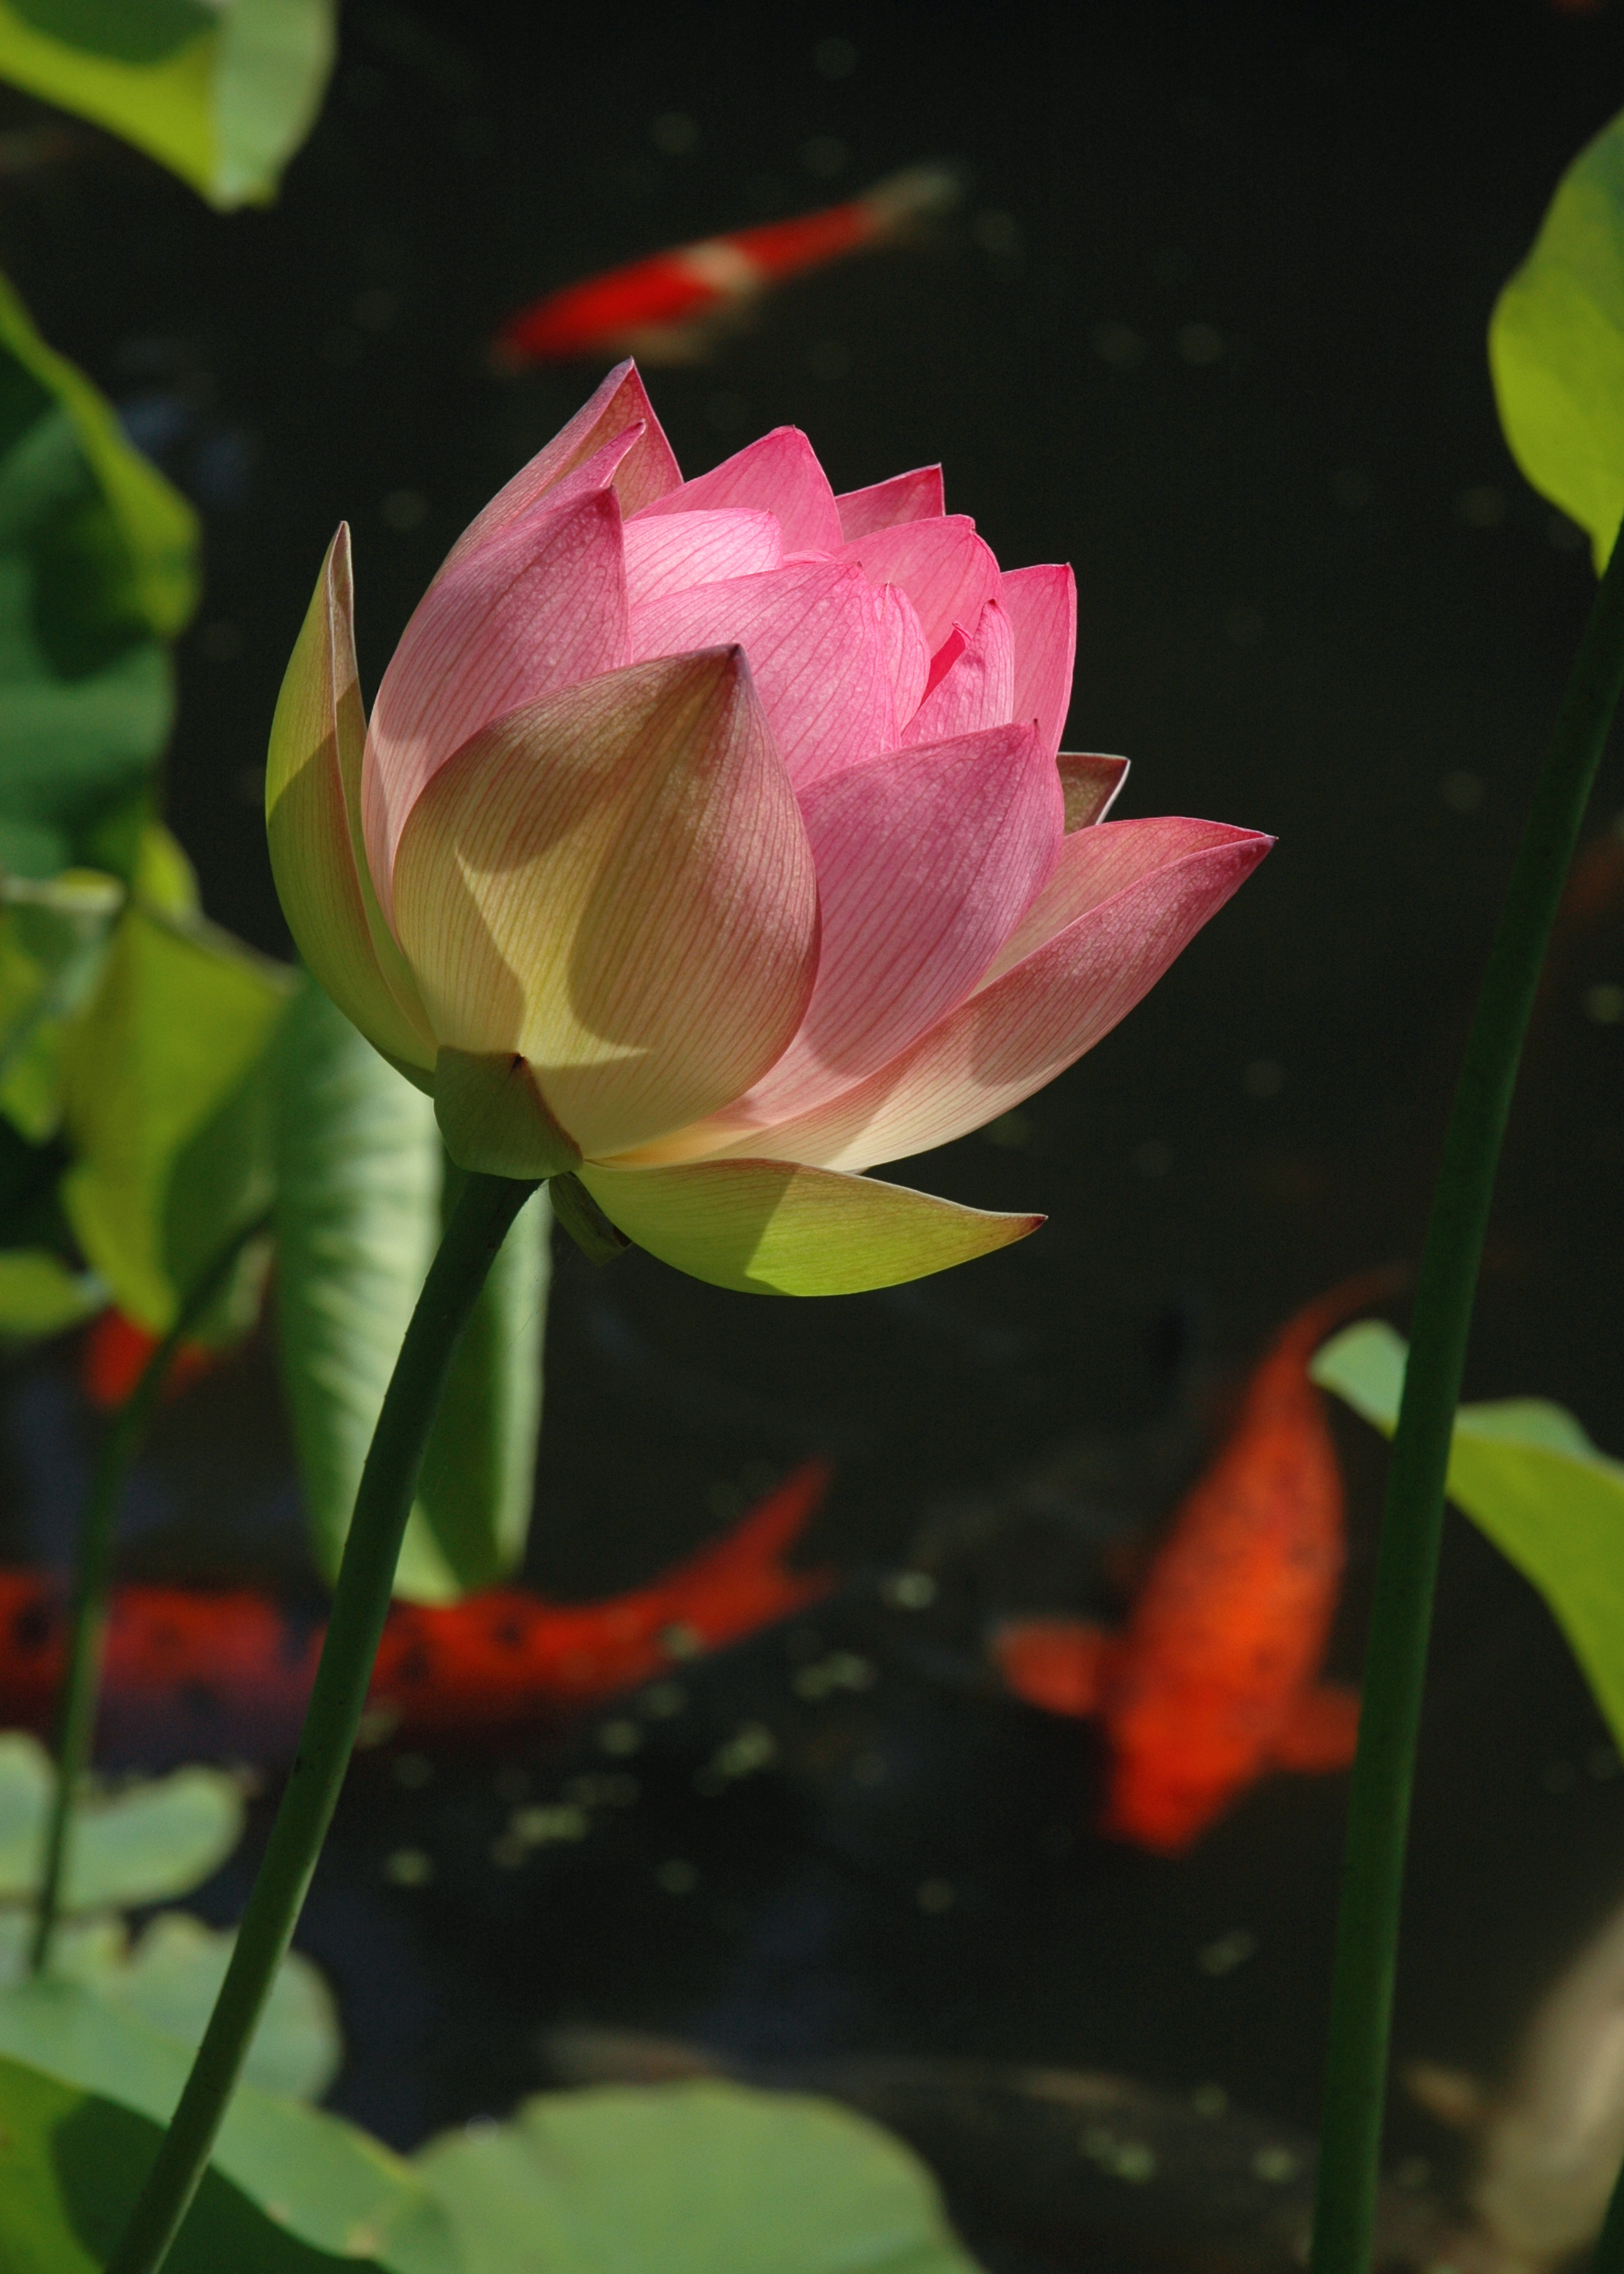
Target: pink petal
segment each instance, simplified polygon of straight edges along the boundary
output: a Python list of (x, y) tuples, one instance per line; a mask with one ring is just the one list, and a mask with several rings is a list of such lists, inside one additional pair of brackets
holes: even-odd
[(392, 909), (391, 872), (402, 831), (417, 797), (441, 764), (491, 721), (557, 689), (617, 667), (629, 660), (620, 508), (610, 482), (615, 467), (613, 446), (562, 483), (529, 515), (510, 523), (438, 576), (408, 623), (379, 689), (367, 740), (361, 790), (367, 854), (386, 915)]
[(932, 656), (923, 696), (931, 694), (968, 645), (967, 636), (961, 627), (955, 624)]
[[(789, 1159), (852, 1170), (908, 1156), (978, 1128), (1032, 1095), (1101, 1040), (1142, 998), (1193, 936), (1260, 862), (1274, 840), (1256, 833), (1193, 820), (1161, 819), (1103, 825), (1067, 837), (1054, 872), (1019, 931), (1023, 937), (1038, 929), (1040, 907), (1052, 915), (1075, 905), (1082, 911), (959, 1005), (909, 1050), (838, 1098), (774, 1126), (718, 1144), (718, 1155)], [(695, 1157), (701, 1131), (679, 1135), (683, 1157)]]
[(725, 1119), (741, 1132), (771, 1126), (849, 1088), (853, 1081), (888, 1062), (971, 991), (1052, 869), (1062, 839), (1063, 813), (1059, 779), (1031, 727), (1003, 727), (948, 744), (898, 751), (829, 779), (802, 796), (802, 808), (818, 873), (823, 935), (816, 987), (800, 1030), (783, 1058)]
[(845, 541), (833, 493), (809, 442), (801, 430), (781, 426), (708, 472), (658, 498), (643, 510), (652, 516), (728, 507), (741, 507), (774, 513), (780, 523), (786, 554), (815, 552), (838, 553)]
[(891, 747), (895, 741), (892, 690), (878, 598), (859, 568), (836, 562), (793, 563), (772, 574), (695, 587), (636, 610), (631, 618), (631, 649), (635, 660), (673, 655), (735, 642), (744, 647), (760, 698), (797, 788)]
[(1011, 717), (1035, 719), (1050, 751), (1057, 753), (1071, 700), (1076, 637), (1076, 592), (1072, 570), (1064, 565), (1034, 567), (1005, 573), (1001, 579), (1000, 599), (1014, 634), (1014, 684)]
[(533, 508), (548, 490), (589, 461), (604, 444), (631, 427), (642, 428), (613, 478), (623, 513), (629, 516), (680, 485), (681, 475), (634, 365), (628, 360), (613, 369), (575, 417), (504, 487), (463, 533), (443, 565), (447, 568)]
[(914, 608), (906, 593), (892, 584), (875, 588), (879, 631), (892, 699), (892, 730), (884, 737), (883, 748), (898, 746), (927, 690), (931, 666), (930, 653)]
[(983, 606), (999, 591), (999, 572), (996, 560), (966, 516), (956, 516), (901, 523), (860, 538), (847, 544), (844, 557), (857, 561), (875, 584), (899, 585), (914, 604), (930, 649), (936, 650), (955, 624), (974, 625)]
[[(1176, 817), (1156, 817), (1094, 827), (1069, 836), (1043, 887), (1034, 896), (983, 974), (980, 984), (984, 989), (1042, 948), (1081, 918), (1157, 870), (1212, 847), (1229, 847), (1238, 836), (1252, 843), (1255, 833), (1237, 832), (1227, 825)], [(1273, 840), (1256, 840), (1266, 852)]]
[(942, 516), (945, 508), (941, 466), (936, 465), (909, 471), (862, 489), (842, 494), (836, 499), (843, 532), (848, 541), (880, 529)]
[(1010, 623), (997, 600), (986, 604), (961, 652), (927, 696), (901, 737), (905, 743), (916, 745), (952, 739), (1013, 719), (1013, 651)]
[(736, 508), (637, 519), (626, 526), (623, 535), (628, 596), (633, 608), (692, 586), (771, 571), (782, 566), (782, 545), (778, 523), (771, 514)]
[(645, 1141), (731, 1103), (778, 1058), (801, 1022), (815, 977), (818, 922), (816, 873), (803, 822), (740, 651), (735, 647), (610, 672), (503, 717), (442, 768), (415, 806), (396, 859), (396, 921), (440, 1044), (481, 1058), (523, 1057), (553, 1119), (587, 1155)]

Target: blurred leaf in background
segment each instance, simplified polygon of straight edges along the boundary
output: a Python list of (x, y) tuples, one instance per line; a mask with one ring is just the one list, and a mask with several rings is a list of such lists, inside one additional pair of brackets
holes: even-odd
[[(214, 1254), (275, 1200), (282, 1362), (317, 1564), (335, 1575), (366, 1448), (403, 1332), (437, 1242), (449, 1183), (432, 1103), (383, 1062), (321, 993), (204, 920), (189, 862), (154, 817), (154, 777), (173, 710), (169, 644), (195, 605), (197, 528), (190, 508), (123, 440), (110, 409), (84, 378), (42, 344), (14, 297), (0, 291), (0, 1337), (15, 1342), (62, 1330), (111, 1301), (138, 1329), (161, 1337)], [(533, 1495), (549, 1255), (550, 1207), (538, 1194), (510, 1233), (455, 1360), (400, 1564), (400, 1593), (436, 1603), (506, 1577), (522, 1558)], [(268, 1251), (255, 1242), (192, 1339), (222, 1345), (252, 1327)], [(75, 22), (86, 26), (103, 0), (75, 0)], [(107, 38), (129, 14), (108, 5)], [(229, 23), (261, 4), (234, 0)]]
[(1598, 573), (1604, 568), (1624, 514), (1624, 116), (1619, 117), (1584, 148), (1561, 177), (1531, 252), (1503, 288), (1492, 312), (1489, 335), (1490, 361), (1500, 421), (1513, 455), (1530, 483), (1590, 534)]
[(714, 2082), (548, 2093), (526, 2101), (510, 2123), (447, 2135), (419, 2150), (416, 2162), (449, 2215), (465, 2274), (515, 2274), (540, 2264), (558, 2274), (974, 2274), (974, 2264), (951, 2232), (932, 2178), (905, 2146), (876, 2125), (832, 2103)]
[[(335, 1573), (367, 1446), (392, 1367), (438, 1238), (446, 1186), (446, 1162), (431, 1100), (390, 1068), (312, 979), (304, 979), (280, 1036), (272, 1085), (276, 1103), (278, 1317), (284, 1382), (293, 1420), (314, 1553), (326, 1576)], [(548, 1201), (538, 1193), (510, 1231), (461, 1347), (429, 1447), (397, 1576), (397, 1592), (413, 1600), (444, 1601), (507, 1575), (522, 1557), (531, 1505), (541, 1401), (542, 1337), (550, 1259)]]
[[(104, 1914), (74, 1918), (62, 1924), (53, 1941), (52, 1976), (77, 1984), (185, 2047), (199, 2044), (235, 1944), (233, 1931), (215, 1930), (183, 1911), (162, 1911), (149, 1919), (133, 1940), (122, 1919)], [(296, 1951), (283, 1959), (243, 2071), (247, 2081), (262, 2090), (304, 2100), (318, 2100), (330, 2085), (342, 2058), (342, 2046), (333, 1995), (313, 1964)], [(15, 1986), (26, 1980), (33, 1918), (27, 1907), (0, 1909), (0, 1985)]]
[[(177, 921), (136, 903), (121, 922), (97, 995), (64, 1039), (64, 1126), (76, 1157), (61, 1186), (64, 1209), (80, 1249), (126, 1315), (154, 1333), (168, 1331), (186, 1292), (230, 1233), (269, 1205), (273, 1178), (267, 1049), (287, 1005), (290, 975), (197, 916)], [(228, 1308), (224, 1317), (202, 1322), (197, 1338), (229, 1337), (252, 1322)]]
[[(974, 2263), (951, 2232), (932, 2177), (906, 2147), (876, 2125), (831, 2103), (707, 2082), (552, 2093), (526, 2101), (512, 2121), (446, 2134), (406, 2162), (344, 2122), (245, 2085), (227, 2115), (213, 2168), (288, 2240), (406, 2274), (974, 2274)], [(37, 2130), (61, 2125), (73, 2114), (70, 2094), (89, 2095), (161, 2121), (183, 2081), (184, 2058), (171, 2043), (68, 1983), (0, 1994), (0, 2126), (26, 2143), (31, 2106), (51, 2111)], [(50, 2153), (23, 2167), (0, 2161), (0, 2264), (46, 2268), (60, 2262), (22, 2256), (22, 2245), (53, 2218), (76, 2231), (87, 2215), (81, 2166), (62, 2153), (58, 2131)], [(59, 2088), (55, 2097), (18, 2079), (20, 2064)], [(171, 2263), (211, 2268), (240, 2262), (178, 2255)], [(240, 2263), (276, 2274), (283, 2261), (269, 2255)], [(122, 2203), (121, 2181), (108, 2172), (107, 2191)]]
[[(294, 2100), (244, 2082), (232, 2098), (212, 2164), (289, 2240), (343, 2258), (387, 2265), (394, 2274), (462, 2274), (444, 2218), (425, 2180), (403, 2159), (357, 2127)], [(167, 2121), (191, 2065), (187, 2047), (73, 1982), (54, 1981), (0, 1992), (0, 2061), (21, 2064), (79, 2092), (96, 2095), (147, 2120), (140, 2128), (147, 2163), (156, 2148), (156, 2127)], [(0, 2263), (9, 2270), (19, 2208), (12, 2193), (0, 2185)], [(213, 2274), (237, 2262), (199, 2255), (191, 2263)], [(244, 2262), (243, 2270), (281, 2264), (268, 2256)], [(72, 2189), (69, 2203), (82, 2217), (86, 2198)], [(112, 2210), (127, 2211), (134, 2186)], [(56, 2168), (65, 2191), (71, 2185), (59, 2160)]]
[(334, 61), (335, 0), (0, 0), (0, 77), (116, 133), (161, 162), (220, 209), (270, 201), (287, 162), (305, 139), (320, 108)]
[(11, 289), (0, 278), (0, 869), (41, 880), (74, 866), (110, 872), (128, 884), (152, 800), (151, 779), (173, 721), (173, 677), (169, 646), (190, 618), (198, 593), (198, 523), (190, 506), (124, 439), (111, 408), (74, 367), (43, 344)]
[[(1447, 1493), (1541, 1594), (1571, 1647), (1615, 1738), (1624, 1747), (1624, 1465), (1597, 1449), (1576, 1419), (1559, 1404), (1537, 1398), (1462, 1406), (1456, 1413), (1448, 1472)], [(1408, 1355), (1404, 1340), (1385, 1323), (1367, 1321), (1347, 1329), (1323, 1346), (1311, 1367), (1312, 1378), (1387, 1434), (1395, 1427)]]
[[(238, 1787), (229, 1774), (201, 1767), (187, 1767), (158, 1781), (88, 1800), (77, 1814), (65, 1908), (72, 1912), (147, 1905), (184, 1894), (207, 1879), (237, 1847), (244, 1828), (244, 1804)], [(17, 1903), (30, 1896), (37, 1885), (55, 1774), (48, 1756), (33, 1737), (16, 1732), (0, 1735), (0, 1902)]]
[[(157, 2146), (158, 2127), (128, 2108), (11, 2060), (0, 2059), (0, 2259), (9, 2274), (98, 2274), (118, 2238)], [(327, 2274), (342, 2263), (363, 2269), (372, 2262), (353, 2256), (342, 2262), (289, 2235), (218, 2172), (209, 2171), (167, 2264), (171, 2274)]]
[[(225, 1970), (234, 1939), (182, 1912), (158, 1912), (133, 1940), (118, 1912), (185, 1894), (213, 1876), (242, 1839), (245, 1809), (237, 1782), (223, 1773), (195, 1766), (87, 1799), (77, 1814), (64, 1919), (53, 1947), (52, 1971), (185, 2047), (198, 2044)], [(54, 1772), (43, 1748), (24, 1733), (0, 1734), (0, 2002), (26, 1980)], [(315, 2098), (330, 2084), (342, 2054), (336, 2011), (326, 1984), (310, 1962), (292, 1953), (283, 1962), (249, 2058), (246, 2076), (262, 2090)], [(23, 2040), (0, 2018), (0, 2037), (13, 2052)]]

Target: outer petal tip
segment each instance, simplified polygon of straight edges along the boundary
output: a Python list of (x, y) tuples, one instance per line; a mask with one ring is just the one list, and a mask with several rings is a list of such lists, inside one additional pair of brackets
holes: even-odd
[(1027, 1236), (1045, 1220), (1040, 1216), (991, 1213), (962, 1206), (915, 1189), (780, 1161), (745, 1159), (643, 1171), (587, 1163), (580, 1176), (606, 1215), (635, 1243), (693, 1277), (740, 1291), (797, 1295), (848, 1294), (906, 1283), (996, 1251)]
[(426, 1065), (433, 1054), (409, 973), (389, 976), (372, 932), (368, 910), (369, 881), (358, 859), (351, 807), (365, 730), (354, 655), (349, 531), (342, 523), (329, 546), (279, 693), (269, 738), (266, 778), (267, 834), (274, 876), (289, 927), (314, 975), (375, 1047), (390, 1058)]

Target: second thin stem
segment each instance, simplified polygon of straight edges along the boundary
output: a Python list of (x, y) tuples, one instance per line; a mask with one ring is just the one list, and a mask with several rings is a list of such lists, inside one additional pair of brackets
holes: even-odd
[(169, 1330), (149, 1356), (133, 1389), (112, 1418), (97, 1455), (79, 1531), (67, 1619), (67, 1657), (57, 1703), (54, 1739), (56, 1782), (29, 1961), (35, 1977), (48, 1970), (69, 1868), (73, 1810), (90, 1761), (99, 1694), (118, 1508), (132, 1469), (175, 1356), (222, 1288), (244, 1246), (266, 1224), (263, 1216), (244, 1225), (224, 1244), (188, 1292)]
[(1394, 1448), (1376, 1573), (1357, 1752), (1352, 1779), (1332, 1997), (1323, 2136), (1310, 2274), (1365, 2274), (1373, 2235), (1405, 1850), (1450, 1443), (1494, 1180), (1522, 1045), (1551, 930), (1600, 757), (1624, 681), (1624, 546), (1615, 546), (1584, 633), (1536, 792), (1491, 953), (1450, 1118), (1417, 1282), (1410, 1359)]

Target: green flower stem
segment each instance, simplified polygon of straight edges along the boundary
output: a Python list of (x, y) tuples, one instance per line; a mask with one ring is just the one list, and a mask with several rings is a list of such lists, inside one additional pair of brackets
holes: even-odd
[(189, 1291), (172, 1327), (148, 1358), (134, 1388), (114, 1416), (100, 1447), (79, 1530), (68, 1621), (68, 1656), (56, 1709), (54, 1746), (57, 1776), (47, 1836), (45, 1864), (29, 1956), (32, 1973), (41, 1976), (49, 1967), (67, 1871), (74, 1804), (89, 1763), (99, 1695), (117, 1513), (129, 1475), (169, 1369), (181, 1344), (220, 1292), (245, 1245), (265, 1227), (265, 1216), (247, 1223), (225, 1243)]
[(233, 1956), (188, 2080), (124, 2236), (108, 2266), (108, 2274), (155, 2274), (169, 2252), (201, 2179), (278, 1967), (289, 1946), (341, 1788), (358, 1730), (425, 1443), (457, 1344), (503, 1238), (536, 1184), (473, 1173), (458, 1197), (406, 1334), (376, 1425), (342, 1561), (329, 1623), (292, 1771), (237, 1934)]
[(1358, 1744), (1351, 1783), (1329, 2027), (1326, 2097), (1311, 2274), (1366, 2274), (1373, 2237), (1394, 1982), (1407, 1832), (1450, 1442), (1495, 1174), (1524, 1036), (1560, 896), (1624, 676), (1624, 546), (1615, 546), (1588, 622), (1540, 777), (1490, 955), (1450, 1118), (1417, 1282), (1408, 1369), (1391, 1463), (1375, 1582)]
[(1614, 2184), (1601, 2231), (1590, 2259), (1590, 2274), (1620, 2274), (1624, 2267), (1624, 2171), (1621, 2171)]

